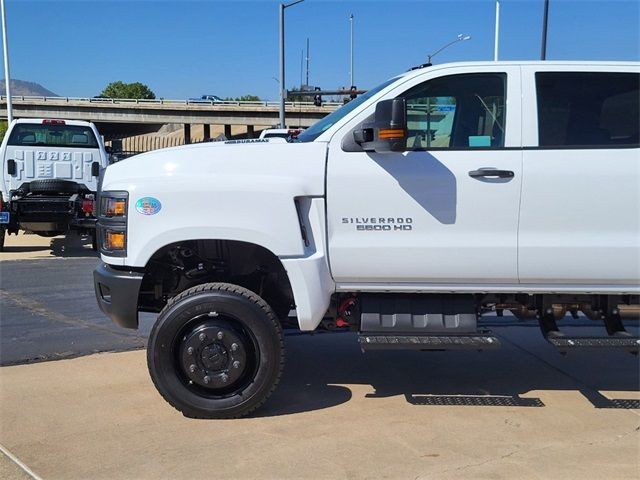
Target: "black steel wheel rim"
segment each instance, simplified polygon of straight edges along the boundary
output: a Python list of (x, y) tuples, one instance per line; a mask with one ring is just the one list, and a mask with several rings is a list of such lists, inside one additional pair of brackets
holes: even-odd
[(194, 317), (189, 321), (176, 337), (173, 343), (173, 353), (177, 371), (182, 382), (187, 389), (201, 396), (214, 399), (231, 397), (241, 392), (253, 381), (259, 366), (259, 349), (256, 339), (240, 320), (229, 315), (211, 312)]

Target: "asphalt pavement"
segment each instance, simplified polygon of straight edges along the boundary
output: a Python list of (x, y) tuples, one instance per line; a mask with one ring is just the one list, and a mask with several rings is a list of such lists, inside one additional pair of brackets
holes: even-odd
[[(503, 348), (489, 352), (378, 352), (361, 354), (354, 334), (287, 335), (285, 341), (287, 356), (283, 378), (270, 400), (249, 418), (229, 421), (186, 420), (159, 396), (147, 374), (144, 345), (154, 315), (141, 318), (142, 331), (131, 331), (115, 326), (99, 311), (93, 296), (91, 272), (98, 259), (82, 239), (45, 239), (24, 237), (13, 240), (0, 256), (0, 430), (0, 478), (95, 479), (268, 478), (557, 479), (637, 479), (640, 473), (640, 365), (637, 358), (623, 351), (577, 351), (563, 357), (542, 338), (536, 325), (507, 319), (489, 321)], [(571, 333), (587, 335), (600, 331), (591, 321), (569, 321)]]
[[(0, 365), (7, 365), (65, 358), (99, 352), (128, 350), (145, 347), (152, 321), (142, 322), (142, 330), (126, 330), (114, 324), (98, 308), (93, 290), (92, 272), (99, 259), (89, 250), (85, 256), (57, 257), (45, 259), (0, 261), (0, 301), (2, 305), (0, 320)], [(148, 315), (141, 318), (154, 318)]]

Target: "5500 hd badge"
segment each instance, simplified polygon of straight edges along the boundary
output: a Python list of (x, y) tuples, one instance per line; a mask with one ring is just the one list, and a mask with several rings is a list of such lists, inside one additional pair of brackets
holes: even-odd
[(356, 231), (411, 231), (413, 220), (411, 217), (342, 217), (342, 224), (354, 224)]

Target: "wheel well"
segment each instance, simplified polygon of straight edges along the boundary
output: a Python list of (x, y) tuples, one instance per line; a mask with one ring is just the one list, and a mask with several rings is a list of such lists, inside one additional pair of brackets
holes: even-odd
[(241, 286), (250, 290), (265, 300), (281, 320), (286, 320), (289, 312), (293, 305), (293, 295), (286, 271), (277, 256), (263, 247), (252, 243), (229, 240), (192, 240), (177, 242), (163, 247), (153, 254), (144, 269), (144, 274), (137, 305), (141, 311), (159, 312), (170, 298), (189, 288), (200, 284), (212, 282), (225, 282)]

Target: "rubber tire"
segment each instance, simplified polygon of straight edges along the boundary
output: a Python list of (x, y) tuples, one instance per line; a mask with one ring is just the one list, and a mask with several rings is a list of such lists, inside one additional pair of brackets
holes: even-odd
[(56, 179), (45, 179), (43, 180), (35, 180), (30, 182), (29, 187), (29, 191), (32, 193), (78, 193), (79, 187), (77, 183), (72, 181)]
[[(256, 294), (240, 286), (224, 283), (209, 283), (190, 288), (170, 300), (161, 312), (150, 334), (147, 350), (147, 362), (152, 381), (163, 398), (186, 417), (215, 419), (228, 418), (239, 418), (252, 412), (264, 403), (274, 390), (280, 378), (284, 363), (284, 348), (282, 328), (270, 306)], [(181, 380), (179, 368), (173, 356), (173, 345), (177, 336), (185, 325), (196, 316), (213, 310), (221, 314), (233, 314), (253, 336), (259, 348), (259, 363), (252, 381), (241, 391), (228, 398), (207, 398), (187, 388)]]

